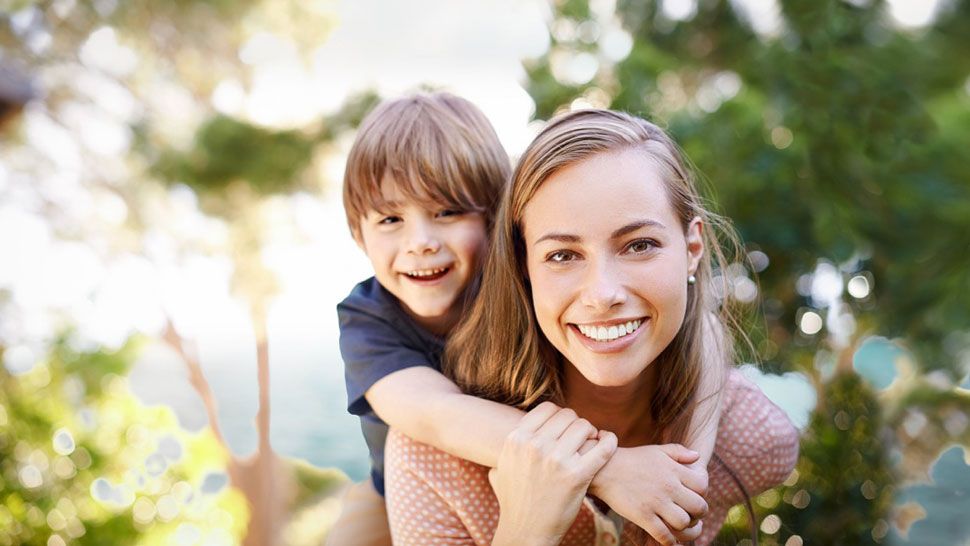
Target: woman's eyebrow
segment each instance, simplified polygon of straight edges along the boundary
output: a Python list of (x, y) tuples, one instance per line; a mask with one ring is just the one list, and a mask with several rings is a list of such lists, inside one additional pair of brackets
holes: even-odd
[(657, 221), (648, 219), (632, 222), (619, 228), (612, 233), (610, 238), (615, 239), (619, 238), (645, 227), (653, 227), (661, 229), (665, 229), (664, 225)]
[(552, 240), (562, 242), (571, 243), (575, 243), (581, 241), (580, 237), (576, 235), (560, 233), (554, 233), (549, 233), (544, 235), (535, 241), (533, 244), (534, 245), (538, 244), (546, 240)]
[[(646, 219), (633, 222), (623, 226), (614, 231), (609, 238), (616, 239), (645, 227), (653, 227), (661, 229), (665, 229), (665, 225), (658, 221)], [(555, 232), (544, 234), (532, 244), (535, 245), (547, 240), (552, 240), (567, 243), (575, 243), (579, 242), (583, 239), (577, 235)]]

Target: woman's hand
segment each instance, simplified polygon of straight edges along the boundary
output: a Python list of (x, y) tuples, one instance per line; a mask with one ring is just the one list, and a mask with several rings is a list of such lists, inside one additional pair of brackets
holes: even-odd
[(663, 546), (689, 542), (697, 538), (702, 532), (701, 518), (707, 514), (708, 506), (704, 498), (708, 485), (708, 475), (706, 469), (697, 464), (698, 454), (678, 444), (650, 445), (619, 449), (600, 474), (596, 476), (597, 486), (593, 492), (607, 503), (615, 511), (646, 531)]
[(616, 449), (617, 440), (615, 435), (607, 431), (597, 431), (587, 420), (579, 418), (571, 409), (562, 409), (550, 402), (544, 402), (524, 416), (517, 427), (507, 437), (495, 468), (488, 475), (500, 505), (500, 517), (493, 544), (557, 545), (576, 517), (591, 480), (610, 458)]

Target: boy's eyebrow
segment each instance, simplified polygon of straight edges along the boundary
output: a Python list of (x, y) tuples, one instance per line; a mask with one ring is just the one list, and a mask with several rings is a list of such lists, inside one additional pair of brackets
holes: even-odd
[[(665, 225), (658, 221), (646, 219), (629, 223), (619, 228), (612, 232), (610, 239), (617, 239), (645, 227), (655, 227), (661, 229), (665, 229)], [(538, 244), (546, 240), (552, 240), (567, 243), (576, 243), (581, 241), (581, 237), (571, 234), (554, 232), (548, 233), (537, 239), (533, 244)]]
[(397, 209), (402, 206), (402, 202), (397, 200), (387, 201), (389, 200), (381, 200), (374, 203), (375, 210)]

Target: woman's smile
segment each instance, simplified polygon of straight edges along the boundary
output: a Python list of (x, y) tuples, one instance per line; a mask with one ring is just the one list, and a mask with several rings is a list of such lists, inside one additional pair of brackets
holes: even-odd
[(568, 326), (573, 335), (584, 345), (593, 352), (602, 353), (613, 353), (623, 351), (637, 340), (639, 336), (647, 327), (648, 317), (642, 317), (633, 319), (581, 324), (569, 323)]

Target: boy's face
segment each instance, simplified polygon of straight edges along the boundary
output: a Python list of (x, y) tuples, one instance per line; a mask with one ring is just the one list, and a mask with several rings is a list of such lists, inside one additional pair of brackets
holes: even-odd
[(446, 334), (458, 321), (461, 311), (461, 297), (476, 274), (480, 254), (484, 249), (487, 238), (485, 220), (481, 213), (455, 210), (444, 205), (433, 210), (428, 204), (416, 202), (398, 190), (398, 185), (389, 174), (382, 180), (382, 190), (386, 212), (370, 211), (362, 218), (359, 243), (372, 263), (377, 280), (400, 301), (404, 310), (417, 322), (430, 331), (440, 335)]

